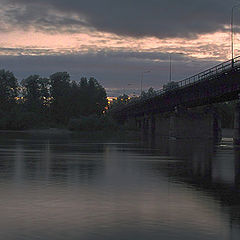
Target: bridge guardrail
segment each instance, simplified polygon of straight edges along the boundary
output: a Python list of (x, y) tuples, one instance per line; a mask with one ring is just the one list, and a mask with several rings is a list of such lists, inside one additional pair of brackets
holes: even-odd
[[(172, 91), (179, 88), (183, 88), (185, 87), (193, 84), (207, 79), (212, 76), (226, 72), (234, 68), (240, 67), (240, 56), (238, 56), (233, 59), (231, 59), (225, 62), (219, 64), (215, 66), (197, 74), (177, 82), (178, 86), (179, 87), (167, 90), (161, 89), (155, 92), (158, 94), (155, 96), (158, 96), (164, 94), (164, 93)], [(128, 106), (136, 103), (142, 101), (152, 98), (153, 97), (148, 97), (143, 99), (142, 100), (140, 96), (139, 98), (136, 102), (136, 100), (127, 104)], [(125, 107), (124, 105), (123, 108)]]
[[(200, 81), (205, 80), (209, 77), (213, 76), (217, 74), (220, 74), (228, 70), (231, 70), (233, 66), (234, 68), (238, 67), (238, 64), (240, 67), (240, 56), (238, 56), (232, 60), (232, 59), (217, 65), (211, 68), (197, 74), (190, 77), (177, 82), (180, 88), (183, 87), (185, 87), (192, 84)], [(162, 89), (161, 89), (157, 91), (157, 95), (162, 95), (160, 94), (167, 92)], [(170, 91), (174, 89), (172, 89), (167, 90)]]

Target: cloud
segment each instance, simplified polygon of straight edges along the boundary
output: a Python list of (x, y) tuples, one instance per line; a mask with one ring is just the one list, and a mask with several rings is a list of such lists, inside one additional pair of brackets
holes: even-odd
[[(55, 72), (62, 71), (66, 71), (70, 73), (72, 80), (78, 81), (82, 76), (95, 77), (104, 87), (109, 89), (109, 91), (114, 88), (127, 90), (129, 88), (138, 93), (140, 86), (140, 79), (142, 71), (150, 70), (150, 74), (145, 74), (143, 84), (144, 89), (148, 89), (149, 87), (153, 87), (156, 89), (160, 89), (164, 83), (168, 82), (169, 76), (169, 56), (165, 53), (154, 54), (150, 53), (114, 52), (100, 52), (98, 53), (88, 53), (77, 55), (64, 55), (20, 56), (0, 56), (0, 69), (4, 68), (13, 72), (19, 80), (21, 80), (33, 74), (37, 74), (46, 77)], [(172, 54), (172, 76), (174, 81), (178, 81), (204, 70), (218, 63), (207, 59), (205, 61), (187, 57), (187, 56), (179, 54), (176, 55)]]
[(19, 29), (28, 30), (33, 28), (38, 31), (50, 32), (63, 32), (65, 31), (70, 32), (74, 32), (85, 31), (86, 29), (91, 30), (91, 27), (84, 19), (77, 15), (72, 13), (59, 11), (52, 6), (48, 6), (47, 4), (31, 3), (23, 4), (25, 3), (18, 2), (14, 4), (10, 1), (2, 0), (0, 2), (5, 1), (5, 6), (4, 3), (0, 11), (0, 15), (2, 16), (1, 20), (4, 24), (1, 26), (2, 30), (9, 31), (13, 30), (15, 28)]
[(138, 37), (153, 36), (160, 38), (173, 38), (177, 37), (184, 38), (191, 38), (195, 37), (199, 34), (230, 30), (225, 26), (229, 26), (232, 3), (225, 0), (199, 0), (195, 1), (191, 0), (147, 0), (123, 0), (119, 1), (107, 0), (37, 0), (33, 1), (23, 0), (1, 0), (3, 7), (2, 14), (9, 24), (15, 25), (25, 28), (34, 27), (39, 30), (52, 32), (57, 31), (79, 32), (88, 30), (91, 31), (95, 30), (105, 32), (113, 33), (119, 35)]
[(0, 53), (1, 55), (10, 56), (28, 55), (46, 55), (53, 54), (53, 51), (50, 49), (32, 48), (13, 48), (5, 47), (7, 48), (1, 47), (0, 48)]

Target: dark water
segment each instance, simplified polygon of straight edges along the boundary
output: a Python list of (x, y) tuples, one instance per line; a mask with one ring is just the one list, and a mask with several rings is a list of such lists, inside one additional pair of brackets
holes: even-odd
[(224, 139), (219, 145), (215, 145), (211, 142), (195, 141), (175, 141), (159, 140), (155, 142), (132, 139), (118, 140), (102, 140), (95, 138), (89, 138), (64, 136), (40, 137), (22, 134), (0, 133), (0, 239), (8, 240), (17, 239), (27, 239), (31, 240), (40, 239), (48, 240), (61, 239), (126, 240), (138, 240), (165, 239), (170, 240), (201, 239), (205, 240), (214, 239), (240, 239), (240, 148), (234, 147), (230, 139)]

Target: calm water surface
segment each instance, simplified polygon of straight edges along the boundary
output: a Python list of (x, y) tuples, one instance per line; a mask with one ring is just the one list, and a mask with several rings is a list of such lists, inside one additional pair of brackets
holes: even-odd
[(166, 240), (181, 240), (185, 239), (204, 240), (216, 239), (221, 240), (240, 239), (240, 148), (234, 147), (230, 139), (224, 139), (218, 146), (210, 142), (198, 141), (139, 140), (135, 139), (107, 140), (69, 136), (37, 136), (18, 133), (0, 133), (0, 239), (9, 240), (15, 239), (40, 240), (71, 239), (96, 240), (135, 240)]

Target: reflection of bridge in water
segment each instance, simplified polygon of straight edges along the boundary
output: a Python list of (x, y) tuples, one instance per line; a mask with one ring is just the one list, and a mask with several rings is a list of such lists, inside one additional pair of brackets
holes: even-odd
[[(238, 239), (240, 231), (240, 210), (239, 206), (240, 198), (240, 149), (238, 146), (234, 146), (230, 139), (225, 139), (218, 145), (214, 145), (213, 141), (209, 140), (204, 141), (200, 140), (178, 140), (172, 141), (165, 138), (147, 138), (143, 137), (141, 145), (142, 148), (131, 150), (130, 146), (128, 151), (138, 151), (140, 156), (144, 155), (149, 156), (149, 161), (146, 161), (146, 164), (140, 164), (140, 166), (150, 169), (161, 179), (161, 175), (168, 177), (170, 184), (170, 192), (173, 184), (183, 185), (191, 190), (196, 191), (197, 195), (203, 195), (212, 200), (217, 204), (218, 204), (223, 214), (227, 215), (229, 219), (230, 235), (233, 234), (233, 238), (226, 238), (229, 239)], [(151, 162), (151, 158), (156, 160), (152, 161)]]
[[(151, 131), (153, 133), (157, 132), (161, 135), (168, 135), (178, 137), (182, 137), (191, 131), (191, 137), (202, 135), (207, 137), (220, 134), (220, 124), (218, 115), (211, 104), (235, 100), (239, 99), (240, 87), (240, 55), (232, 60), (227, 61), (198, 74), (178, 82), (176, 87), (171, 89), (158, 91), (155, 96), (147, 98), (139, 98), (139, 100), (125, 105), (111, 111), (115, 118), (131, 125), (135, 124), (140, 128)], [(240, 122), (239, 106), (237, 103), (235, 118), (235, 139), (240, 140), (239, 122)], [(206, 111), (200, 114), (188, 112), (192, 109), (199, 106), (205, 106), (207, 105), (211, 107)], [(172, 112), (167, 117), (163, 117), (166, 112)], [(205, 131), (199, 131), (198, 127)]]

